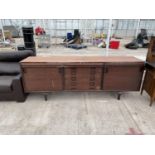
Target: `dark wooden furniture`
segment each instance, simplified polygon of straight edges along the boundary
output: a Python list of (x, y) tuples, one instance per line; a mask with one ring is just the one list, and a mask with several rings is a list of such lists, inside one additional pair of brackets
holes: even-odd
[(146, 60), (147, 62), (152, 63), (150, 62), (154, 63), (155, 61), (155, 37), (151, 37), (150, 43), (149, 46), (147, 55)]
[(146, 72), (142, 88), (141, 93), (142, 95), (143, 91), (144, 89), (149, 95), (151, 99), (150, 100), (150, 107), (155, 99), (155, 37), (151, 37), (151, 39), (148, 51), (145, 65), (146, 71)]
[[(140, 89), (143, 72), (144, 62), (134, 57), (116, 57), (110, 56), (106, 57), (102, 56), (62, 56), (42, 57), (36, 56), (38, 57), (30, 57), (22, 61), (21, 60), (21, 65), (23, 73), (23, 84), (25, 92), (39, 92), (66, 91), (114, 91), (118, 92), (129, 91), (139, 91)], [(120, 98), (120, 93), (117, 97)]]
[(142, 95), (143, 91), (144, 89), (149, 95), (151, 99), (150, 100), (150, 106), (152, 106), (153, 102), (155, 99), (155, 66), (154, 69), (148, 69), (147, 67), (145, 77), (143, 84), (143, 85), (141, 92)]

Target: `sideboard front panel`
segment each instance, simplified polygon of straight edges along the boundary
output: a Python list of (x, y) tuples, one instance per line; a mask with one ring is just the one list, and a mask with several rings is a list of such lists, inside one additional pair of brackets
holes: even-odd
[(98, 66), (99, 67), (85, 66), (74, 66), (72, 67), (66, 67), (65, 70), (65, 90), (100, 90), (101, 88), (101, 82), (102, 68)]
[(32, 67), (28, 68), (24, 68), (23, 72), (24, 72), (23, 80), (24, 86), (24, 88), (26, 92), (39, 91), (50, 91), (54, 90), (54, 91), (58, 90), (62, 90), (62, 78), (61, 73), (59, 69), (60, 68), (56, 68), (50, 67), (52, 68), (46, 67)]
[(115, 91), (138, 91), (140, 88), (143, 71), (142, 68), (144, 66), (140, 65), (109, 65), (108, 67), (108, 64), (105, 68), (104, 73), (103, 88), (104, 90)]

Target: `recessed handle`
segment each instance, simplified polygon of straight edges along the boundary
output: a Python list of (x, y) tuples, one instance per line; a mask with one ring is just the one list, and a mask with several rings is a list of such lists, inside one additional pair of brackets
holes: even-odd
[(105, 66), (104, 69), (104, 73), (108, 73), (109, 70), (107, 66)]
[(59, 67), (59, 69), (58, 69), (60, 74), (64, 74), (64, 67)]

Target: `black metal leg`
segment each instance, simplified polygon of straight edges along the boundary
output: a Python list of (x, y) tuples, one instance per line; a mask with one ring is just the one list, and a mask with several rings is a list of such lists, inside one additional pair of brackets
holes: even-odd
[(44, 98), (46, 102), (48, 99), (48, 98), (47, 94), (44, 94)]
[(141, 96), (143, 93), (143, 88), (141, 91)]
[(117, 97), (117, 98), (119, 101), (122, 94), (121, 92), (118, 92)]
[(154, 99), (152, 97), (150, 100), (150, 106), (152, 106)]

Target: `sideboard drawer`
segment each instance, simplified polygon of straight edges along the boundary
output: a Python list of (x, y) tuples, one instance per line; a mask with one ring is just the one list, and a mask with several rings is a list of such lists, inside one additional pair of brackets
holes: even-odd
[(83, 67), (77, 66), (75, 67), (71, 67), (65, 68), (65, 89), (68, 90), (100, 90), (101, 88), (101, 71), (102, 71), (101, 67)]

